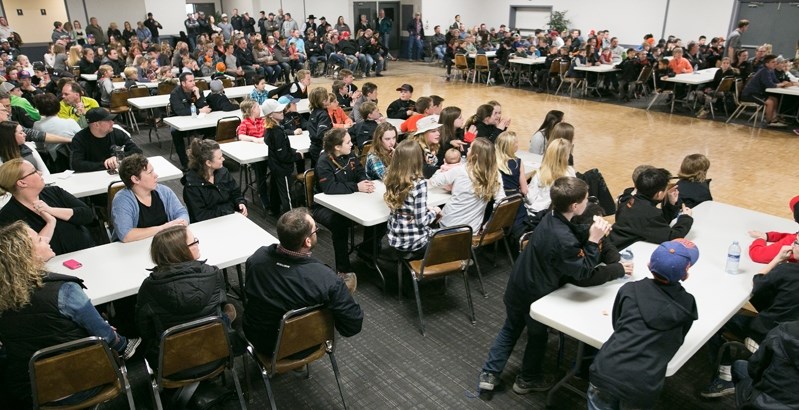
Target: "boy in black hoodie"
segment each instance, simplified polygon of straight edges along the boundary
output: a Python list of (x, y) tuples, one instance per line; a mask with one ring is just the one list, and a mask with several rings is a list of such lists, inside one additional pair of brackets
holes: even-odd
[(679, 282), (688, 278), (688, 269), (695, 264), (699, 256), (699, 251), (693, 243), (684, 239), (677, 239), (660, 244), (651, 255), (649, 267), (654, 277), (624, 284), (619, 290), (612, 311), (613, 334), (603, 345), (590, 368), (590, 383), (587, 394), (590, 408), (653, 408), (664, 383), (668, 363), (680, 347), (698, 314), (694, 297), (686, 291)]

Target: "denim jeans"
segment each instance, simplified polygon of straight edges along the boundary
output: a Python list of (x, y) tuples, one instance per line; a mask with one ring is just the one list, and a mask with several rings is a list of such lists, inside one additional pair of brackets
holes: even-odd
[(310, 61), (310, 67), (312, 74), (316, 72), (316, 69), (319, 62), (325, 62), (325, 64), (327, 59), (325, 56), (321, 55), (313, 55), (309, 57)]
[[(415, 36), (408, 37), (408, 60), (418, 60), (422, 58), (423, 43), (422, 39)], [(414, 45), (415, 47), (415, 54), (414, 51)]]
[(359, 58), (353, 55), (344, 55), (343, 57), (345, 58), (346, 64), (348, 69), (354, 72), (356, 71), (359, 62)]
[(547, 326), (532, 319), (527, 310), (512, 310), (506, 306), (506, 319), (503, 326), (496, 337), (489, 351), (488, 357), (482, 370), (498, 376), (504, 369), (516, 343), (523, 330), (527, 327), (527, 342), (523, 357), (521, 371), (518, 377), (528, 382), (543, 375), (542, 367), (548, 338)]
[(380, 33), (380, 35), (379, 39), (384, 48), (387, 50), (389, 49), (389, 44), (390, 34), (388, 33)]
[(127, 344), (127, 339), (116, 332), (102, 317), (97, 311), (85, 293), (77, 283), (69, 282), (61, 286), (59, 290), (58, 301), (59, 312), (72, 320), (87, 331), (89, 334), (100, 337), (113, 349), (119, 352), (123, 352)]
[(435, 47), (434, 51), (438, 59), (443, 60), (444, 60), (446, 49), (446, 45), (441, 45)]

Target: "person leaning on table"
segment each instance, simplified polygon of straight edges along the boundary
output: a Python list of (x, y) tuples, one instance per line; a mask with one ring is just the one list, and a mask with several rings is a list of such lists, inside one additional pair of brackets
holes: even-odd
[(132, 242), (153, 236), (158, 232), (171, 226), (180, 225), (189, 225), (189, 216), (187, 210), (181, 203), (173, 191), (169, 187), (157, 184), (157, 175), (145, 156), (139, 154), (135, 154), (124, 159), (119, 168), (119, 175), (126, 187), (117, 193), (112, 202), (112, 211), (114, 226), (114, 240), (120, 240), (124, 242)]
[(111, 114), (104, 108), (93, 108), (86, 113), (86, 119), (89, 123), (87, 127), (75, 134), (70, 144), (71, 150), (71, 169), (77, 172), (86, 172), (106, 170), (116, 170), (119, 166), (118, 160), (115, 154), (115, 147), (123, 147), (124, 155), (141, 154), (142, 150), (134, 143), (129, 134), (121, 129), (114, 127), (115, 114)]
[(184, 201), (188, 209), (191, 221), (196, 222), (210, 219), (238, 212), (246, 217), (248, 213), (244, 198), (239, 185), (224, 165), (224, 158), (219, 145), (216, 141), (194, 139), (191, 144), (189, 150), (189, 170), (180, 180), (184, 187), (183, 192)]
[[(191, 115), (191, 106), (194, 105), (198, 114), (211, 112), (212, 110), (206, 101), (204, 94), (195, 84), (195, 79), (193, 74), (189, 72), (182, 72), (179, 77), (179, 85), (171, 92), (169, 102), (173, 113), (177, 116), (187, 116)], [(181, 164), (184, 169), (188, 167), (188, 160), (184, 138), (189, 133), (172, 128), (171, 133), (173, 143)], [(206, 132), (215, 132), (215, 127)]]
[[(0, 229), (0, 280), (3, 284), (0, 288), (0, 338), (6, 353), (2, 387), (4, 391), (3, 408), (14, 409), (31, 408), (31, 390), (28, 364), (34, 352), (44, 348), (90, 336), (99, 336), (124, 359), (132, 357), (140, 343), (140, 339), (127, 339), (119, 334), (99, 314), (83, 290), (83, 281), (78, 278), (45, 271), (45, 263), (55, 256), (49, 245), (49, 238), (40, 236), (21, 221)], [(102, 388), (95, 388), (52, 402), (47, 405), (65, 405), (82, 401), (95, 395)]]

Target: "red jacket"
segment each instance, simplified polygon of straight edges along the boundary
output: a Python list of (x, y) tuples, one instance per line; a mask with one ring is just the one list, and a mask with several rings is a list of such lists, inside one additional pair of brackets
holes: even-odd
[[(761, 239), (757, 239), (753, 241), (749, 248), (749, 255), (753, 262), (767, 264), (773, 260), (783, 246), (791, 246), (798, 235), (794, 233), (766, 232), (767, 240)], [(786, 261), (793, 263), (797, 263), (797, 255), (793, 255)]]

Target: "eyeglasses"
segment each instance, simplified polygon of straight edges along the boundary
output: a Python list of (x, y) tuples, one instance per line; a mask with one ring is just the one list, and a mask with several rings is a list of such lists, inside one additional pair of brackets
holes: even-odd
[(26, 174), (18, 179), (18, 181), (21, 180), (23, 180), (32, 175), (41, 172), (37, 169), (34, 169), (33, 171), (27, 174)]
[(199, 245), (200, 241), (199, 239), (195, 238), (194, 238), (193, 242), (192, 242), (186, 245), (189, 247), (193, 247), (191, 246)]
[(309, 237), (314, 236), (312, 235), (316, 234), (319, 230), (321, 228), (317, 227), (307, 236)]

